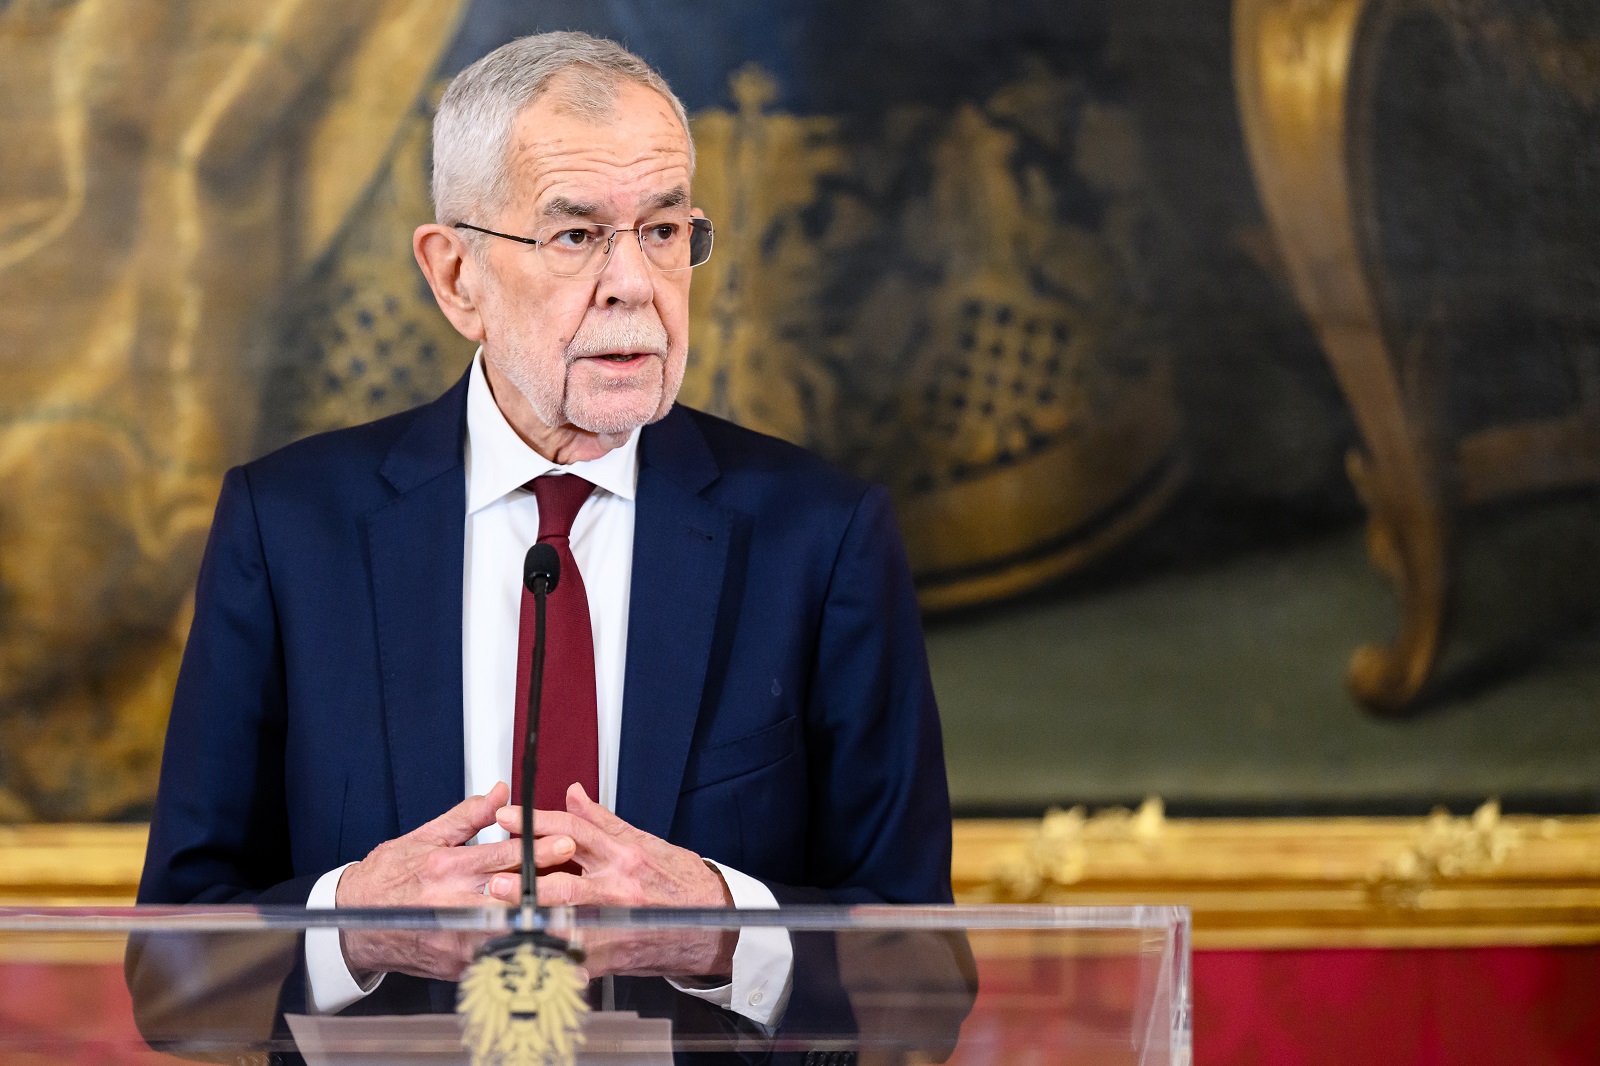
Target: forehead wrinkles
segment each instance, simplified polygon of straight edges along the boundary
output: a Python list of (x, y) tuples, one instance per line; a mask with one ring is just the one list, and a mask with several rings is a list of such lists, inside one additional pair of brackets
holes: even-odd
[(520, 208), (528, 210), (558, 191), (572, 201), (607, 203), (620, 209), (638, 206), (635, 202), (676, 187), (688, 188), (687, 153), (670, 142), (652, 145), (624, 155), (611, 147), (560, 139), (532, 140), (520, 148), (512, 201)]
[[(518, 116), (508, 168), (512, 181), (511, 200), (523, 209), (533, 206), (557, 186), (571, 199), (588, 201), (626, 199), (641, 192), (647, 195), (675, 185), (688, 188), (689, 138), (666, 100), (654, 91), (636, 86), (621, 86), (610, 117), (597, 121), (563, 108), (558, 95), (538, 99)], [(636, 190), (627, 187), (658, 180), (665, 188)]]
[(665, 169), (672, 166), (687, 167), (687, 153), (679, 146), (664, 138), (647, 145), (627, 145), (596, 144), (581, 138), (559, 137), (533, 139), (519, 145), (512, 164), (516, 172), (536, 177), (566, 168), (613, 172), (619, 174)]

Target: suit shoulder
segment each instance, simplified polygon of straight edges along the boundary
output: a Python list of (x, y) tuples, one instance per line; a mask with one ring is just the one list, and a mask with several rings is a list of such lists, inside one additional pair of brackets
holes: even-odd
[(334, 479), (357, 470), (375, 471), (398, 440), (412, 424), (424, 407), (417, 407), (367, 423), (318, 433), (293, 441), (243, 465), (252, 483), (275, 483), (304, 484), (306, 479), (316, 480)]
[(253, 487), (264, 485), (281, 487), (296, 495), (323, 487), (348, 492), (381, 482), (380, 471), (393, 485), (417, 484), (461, 464), (468, 376), (464, 373), (451, 388), (434, 400), (387, 417), (351, 427), (315, 434), (286, 445), (244, 466), (244, 472)]

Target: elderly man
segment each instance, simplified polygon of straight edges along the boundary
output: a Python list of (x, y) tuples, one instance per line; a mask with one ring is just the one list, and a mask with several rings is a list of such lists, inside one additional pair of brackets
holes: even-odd
[[(436, 402), (379, 422), (302, 441), (228, 473), (198, 583), (194, 620), (175, 699), (140, 901), (348, 906), (464, 906), (517, 897), (520, 811), (509, 804), (529, 678), (530, 612), (522, 586), (522, 556), (537, 539), (554, 545), (564, 567), (551, 603), (535, 824), (539, 900), (551, 904), (768, 907), (797, 902), (939, 902), (949, 900), (949, 812), (939, 731), (911, 584), (886, 493), (836, 473), (802, 450), (673, 404), (686, 366), (690, 276), (711, 252), (712, 226), (692, 205), (693, 150), (682, 105), (649, 66), (611, 42), (555, 33), (511, 42), (458, 75), (439, 105), (434, 140), (436, 222), (415, 231), (414, 252), (444, 314), (480, 351), (460, 382)], [(312, 932), (305, 946), (312, 1007), (337, 1010), (367, 995), (388, 971), (449, 976), (463, 961), (415, 940)], [(782, 931), (750, 929), (688, 961), (684, 972), (711, 976), (695, 994), (767, 1024), (786, 994), (794, 962)]]

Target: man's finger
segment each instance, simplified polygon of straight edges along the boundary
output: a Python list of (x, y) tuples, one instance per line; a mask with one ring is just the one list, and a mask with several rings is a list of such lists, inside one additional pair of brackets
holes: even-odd
[(441, 908), (455, 908), (474, 909), (481, 908), (491, 905), (492, 901), (480, 892), (452, 891), (430, 899), (425, 905), (430, 907)]
[[(600, 854), (611, 839), (603, 830), (593, 823), (564, 811), (535, 810), (534, 815), (534, 830), (536, 838), (563, 836), (571, 838), (575, 842), (579, 856)], [(520, 808), (508, 807), (501, 809), (500, 818), (502, 826), (508, 821), (520, 826)]]
[(509, 786), (502, 782), (496, 784), (486, 795), (469, 797), (434, 819), (416, 828), (408, 836), (421, 842), (443, 847), (454, 847), (464, 844), (480, 831), (495, 823), (495, 812), (504, 805), (509, 796)]
[(480, 875), (516, 868), (521, 860), (521, 842), (516, 840), (507, 840), (456, 849), (450, 853), (451, 864), (458, 873), (468, 875)]
[(566, 792), (567, 811), (572, 814), (596, 825), (612, 836), (640, 832), (624, 820), (588, 796), (582, 784), (575, 781)]
[[(537, 837), (554, 833), (564, 833), (568, 822), (562, 820), (574, 817), (565, 811), (548, 811), (538, 809), (534, 810), (534, 832)], [(505, 805), (496, 812), (496, 820), (500, 827), (515, 836), (520, 836), (522, 825), (522, 808), (517, 805)]]
[(515, 838), (521, 836), (522, 822), (522, 809), (520, 805), (504, 805), (496, 811), (496, 823)]
[(598, 895), (594, 890), (592, 882), (573, 874), (561, 872), (541, 875), (536, 878), (536, 891), (539, 904), (545, 906), (581, 906), (599, 902)]
[[(519, 838), (457, 849), (451, 855), (459, 864), (458, 869), (461, 873), (471, 875), (485, 875), (502, 871), (519, 870), (522, 859), (522, 843)], [(533, 849), (535, 866), (540, 868), (559, 865), (573, 858), (576, 848), (575, 842), (567, 836), (553, 836), (535, 839)]]
[(562, 835), (542, 838), (535, 841), (534, 853), (536, 866), (541, 869), (561, 865), (574, 859), (577, 849), (576, 842), (570, 837)]

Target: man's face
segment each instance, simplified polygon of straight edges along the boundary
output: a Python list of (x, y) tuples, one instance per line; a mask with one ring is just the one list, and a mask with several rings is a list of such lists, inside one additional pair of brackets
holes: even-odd
[[(486, 358), (525, 395), (539, 420), (552, 428), (569, 425), (600, 434), (621, 433), (663, 417), (676, 397), (686, 363), (690, 270), (661, 272), (644, 258), (636, 233), (618, 233), (604, 270), (596, 276), (563, 276), (547, 273), (535, 248), (487, 236), (481, 245), (488, 283), (480, 301)], [(627, 82), (618, 88), (613, 116), (599, 123), (561, 110), (559, 84), (523, 111), (515, 126), (508, 166), (512, 184), (511, 200), (498, 217), (479, 224), (502, 232), (544, 238), (567, 224), (604, 223), (624, 230), (662, 217), (688, 217), (690, 180), (687, 136), (664, 97), (645, 87)]]

